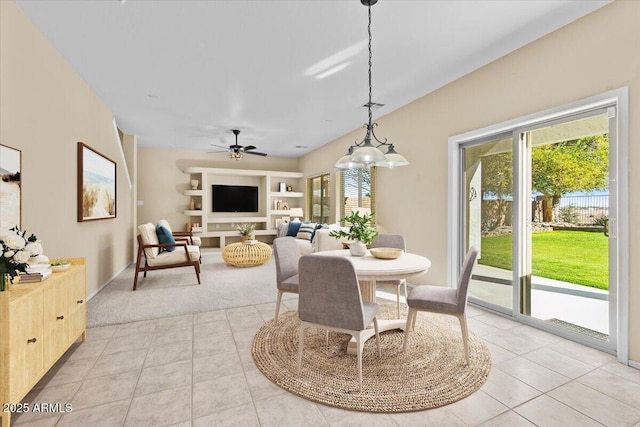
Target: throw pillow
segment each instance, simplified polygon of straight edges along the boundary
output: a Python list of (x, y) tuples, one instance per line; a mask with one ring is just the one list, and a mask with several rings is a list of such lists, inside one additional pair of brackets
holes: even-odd
[(296, 236), (297, 239), (302, 239), (311, 241), (315, 232), (316, 227), (316, 223), (302, 223), (299, 228), (299, 230)]
[(295, 237), (296, 237), (300, 227), (302, 223), (297, 221), (291, 221), (293, 222), (289, 222), (288, 229), (286, 236)]
[[(156, 225), (156, 233), (158, 237), (159, 244), (166, 244), (175, 243), (175, 239), (173, 237), (172, 233), (170, 232), (164, 227), (160, 225)], [(175, 246), (163, 247), (163, 251), (171, 252), (175, 250)]]
[(329, 228), (328, 224), (318, 223), (313, 231), (311, 238), (311, 241), (312, 243), (315, 237), (316, 231), (320, 229)]

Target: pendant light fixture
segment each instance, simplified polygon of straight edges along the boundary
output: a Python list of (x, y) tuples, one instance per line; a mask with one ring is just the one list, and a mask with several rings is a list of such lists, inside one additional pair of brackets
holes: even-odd
[[(367, 130), (364, 139), (360, 142), (355, 141), (354, 145), (349, 147), (347, 154), (339, 159), (335, 166), (336, 169), (350, 169), (374, 166), (387, 167), (396, 167), (410, 164), (403, 156), (396, 152), (393, 144), (388, 143), (386, 138), (383, 140), (378, 139), (374, 132), (377, 123), (372, 123), (372, 106), (375, 105), (372, 101), (372, 46), (371, 23), (371, 7), (379, 0), (361, 0), (362, 4), (368, 8), (368, 49), (369, 53), (368, 72), (369, 102), (365, 105), (368, 109), (368, 123), (363, 126)], [(384, 146), (388, 147), (385, 155), (379, 148)]]

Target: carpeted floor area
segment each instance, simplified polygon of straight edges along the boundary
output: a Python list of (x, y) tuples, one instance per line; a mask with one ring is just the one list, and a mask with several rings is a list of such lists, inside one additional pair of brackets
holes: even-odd
[[(139, 277), (137, 291), (132, 291), (133, 279), (135, 268), (134, 263), (115, 278), (95, 296), (88, 301), (87, 320), (87, 327), (101, 326), (194, 313), (274, 302), (277, 294), (275, 279), (275, 263), (273, 258), (261, 266), (243, 268), (233, 267), (223, 262), (220, 252), (204, 252), (201, 267), (201, 285), (198, 285), (194, 269), (189, 267), (147, 272), (147, 278)], [(285, 298), (295, 298), (290, 294), (285, 294)]]

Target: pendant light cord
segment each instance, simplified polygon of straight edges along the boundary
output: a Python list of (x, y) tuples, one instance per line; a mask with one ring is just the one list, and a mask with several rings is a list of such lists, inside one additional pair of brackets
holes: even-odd
[(371, 23), (372, 19), (371, 16), (371, 6), (369, 3), (368, 8), (368, 49), (369, 53), (368, 68), (369, 97), (368, 112), (369, 123), (369, 128), (371, 128), (372, 120), (372, 108), (371, 110), (372, 102), (372, 44)]

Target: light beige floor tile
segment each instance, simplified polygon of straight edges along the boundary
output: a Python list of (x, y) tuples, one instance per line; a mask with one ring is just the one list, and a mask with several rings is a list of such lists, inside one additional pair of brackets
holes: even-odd
[[(12, 414), (12, 424), (41, 423), (47, 423), (60, 418), (60, 413), (43, 412), (38, 405), (45, 404), (59, 404), (63, 406), (71, 402), (73, 396), (81, 386), (80, 382), (57, 385), (49, 385), (43, 388), (34, 389), (29, 392), (21, 402), (28, 404), (28, 412)], [(42, 421), (45, 419), (49, 421)]]
[(137, 350), (143, 350), (150, 346), (153, 337), (152, 333), (144, 332), (133, 332), (126, 335), (114, 336), (109, 342), (103, 352), (103, 354), (112, 354), (124, 351)]
[(483, 315), (487, 313), (488, 312), (484, 310), (476, 307), (470, 304), (467, 304), (466, 311), (465, 309), (468, 318), (471, 318), (476, 316)]
[(119, 325), (116, 331), (113, 336), (115, 337), (120, 336), (128, 335), (134, 333), (154, 333), (158, 323), (158, 319), (153, 319), (151, 320), (147, 320), (135, 322), (127, 323)]
[(115, 333), (118, 328), (118, 325), (108, 325), (110, 326), (105, 326), (92, 328), (88, 328), (86, 332), (86, 337), (87, 341), (110, 339)]
[(535, 328), (528, 325), (519, 324), (519, 325), (509, 330), (514, 334), (522, 337), (526, 339), (531, 340), (541, 345), (546, 346), (565, 340), (563, 338), (553, 334)]
[(275, 309), (276, 305), (275, 302), (273, 303), (269, 303), (257, 305), (255, 306), (258, 311), (262, 317), (264, 322), (267, 322), (273, 319), (274, 319), (275, 313)]
[(250, 347), (254, 339), (257, 330), (244, 330), (240, 331), (236, 331), (232, 334), (237, 347), (245, 347), (249, 346)]
[(100, 358), (82, 358), (84, 359), (70, 360), (60, 360), (46, 373), (40, 382), (36, 387), (45, 386), (51, 386), (77, 382), (85, 378), (87, 374), (94, 366)]
[(486, 323), (480, 321), (473, 318), (468, 318), (467, 321), (468, 327), (470, 331), (481, 337), (487, 335), (500, 332), (502, 330), (496, 327)]
[(481, 391), (477, 391), (464, 399), (447, 406), (447, 410), (468, 425), (476, 425), (486, 421), (504, 412), (508, 411), (507, 407), (487, 394)]
[(25, 422), (21, 422), (20, 417), (12, 417), (11, 424), (12, 426), (29, 427), (53, 427), (57, 424), (61, 414), (58, 414), (54, 417), (44, 418), (32, 421)]
[(260, 426), (253, 404), (246, 404), (217, 412), (200, 418), (193, 419), (193, 427), (208, 427), (212, 426), (221, 427), (234, 427), (238, 426), (247, 427), (258, 427)]
[[(297, 311), (298, 309), (298, 299), (297, 295), (289, 299), (283, 299), (282, 303), (283, 307), (281, 307), (280, 313), (283, 313), (287, 311)], [(289, 294), (284, 294), (287, 295)]]
[(191, 386), (186, 386), (180, 388), (162, 391), (147, 395), (133, 398), (125, 423), (126, 427), (156, 427), (167, 426), (189, 420), (191, 416), (191, 397), (192, 393)]
[(265, 377), (259, 370), (254, 368), (245, 370), (245, 377), (249, 387), (253, 400), (255, 401), (271, 397), (280, 394), (287, 393), (286, 391), (275, 384)]
[(255, 402), (256, 411), (262, 427), (302, 426), (309, 427), (324, 426), (328, 425), (325, 419), (315, 403), (311, 402), (288, 393)]
[(330, 423), (330, 426), (335, 427), (396, 427), (399, 425), (387, 414), (380, 414), (361, 412), (355, 412), (351, 411), (347, 416), (339, 420)]
[(170, 426), (168, 427), (192, 427), (191, 419), (187, 421), (179, 422), (180, 423), (173, 424)]
[(493, 343), (520, 355), (528, 353), (542, 347), (542, 345), (536, 342), (513, 333), (509, 330), (505, 330), (496, 333), (485, 335), (481, 338), (486, 341)]
[(406, 427), (442, 426), (451, 427), (462, 427), (467, 425), (445, 407), (440, 407), (423, 411), (406, 413), (390, 414), (391, 419), (395, 421), (399, 426)]
[(105, 355), (100, 356), (94, 366), (89, 373), (87, 377), (92, 378), (120, 373), (130, 370), (140, 369), (142, 367), (146, 354), (146, 350), (135, 350), (131, 351)]
[(524, 358), (550, 369), (572, 379), (577, 378), (595, 369), (593, 366), (582, 362), (572, 357), (566, 356), (554, 350), (547, 348), (542, 348), (523, 355)]
[(237, 352), (239, 356), (242, 365), (245, 370), (257, 369), (252, 353), (251, 349), (251, 345), (247, 344), (248, 345), (237, 345)]
[(498, 369), (493, 369), (490, 373), (489, 377), (486, 383), (482, 386), (481, 390), (510, 408), (517, 406), (540, 395), (540, 391), (528, 385)]
[(174, 343), (158, 346), (151, 346), (148, 351), (144, 365), (145, 367), (156, 366), (188, 360), (192, 360), (193, 350), (193, 343), (190, 341), (183, 341), (181, 342)]
[(218, 311), (213, 311), (197, 313), (194, 314), (194, 324), (209, 322), (216, 321), (227, 320), (227, 316), (225, 310), (216, 310)]
[(498, 369), (543, 392), (547, 392), (557, 387), (570, 381), (570, 379), (558, 373), (521, 357), (510, 359), (495, 365), (493, 369)]
[(491, 353), (492, 364), (495, 365), (503, 361), (519, 357), (517, 354), (510, 351), (496, 344), (486, 341), (484, 341), (486, 346), (488, 347)]
[(224, 335), (220, 336), (195, 339), (193, 343), (193, 358), (208, 357), (217, 354), (232, 351), (235, 347), (235, 343), (232, 335)]
[(235, 374), (199, 383), (193, 385), (193, 417), (197, 418), (236, 406), (251, 403), (251, 395), (243, 374)]
[(235, 309), (227, 310), (227, 314), (230, 326), (233, 332), (250, 330), (255, 331), (261, 327), (265, 323), (259, 312), (251, 305), (251, 310), (241, 310)]
[(72, 412), (62, 415), (56, 427), (76, 427), (80, 426), (103, 427), (119, 427), (123, 425), (129, 407), (130, 401), (129, 399), (75, 411), (75, 408)]
[(521, 324), (505, 317), (501, 316), (491, 313), (485, 312), (485, 313), (472, 317), (476, 320), (487, 324), (495, 327), (502, 330), (506, 330), (511, 329), (520, 325)]
[(591, 427), (601, 426), (601, 424), (581, 413), (555, 400), (546, 395), (543, 395), (513, 410), (536, 425), (548, 427), (566, 427), (570, 426)]
[(610, 426), (632, 426), (640, 421), (640, 410), (624, 404), (598, 391), (577, 382), (572, 382), (549, 392), (549, 396), (581, 412), (603, 424)]
[(172, 326), (165, 328), (159, 326), (156, 330), (156, 332), (151, 342), (151, 346), (159, 346), (193, 340), (193, 325), (188, 325), (186, 326)]
[(152, 367), (143, 368), (135, 388), (134, 396), (140, 396), (153, 393), (159, 390), (168, 390), (192, 384), (192, 361), (189, 360), (180, 362)]
[(493, 418), (479, 425), (479, 427), (532, 427), (536, 425), (532, 423), (513, 411), (508, 411)]
[(569, 356), (591, 365), (598, 367), (615, 361), (615, 356), (586, 346), (569, 340), (562, 340), (548, 346), (549, 348), (567, 356)]
[(624, 365), (616, 361), (609, 362), (601, 368), (610, 372), (623, 377), (626, 379), (640, 384), (640, 369), (636, 369), (629, 366)]
[(221, 353), (208, 357), (193, 359), (193, 384), (197, 383), (212, 380), (217, 378), (234, 374), (238, 374), (243, 372), (242, 366), (236, 350), (231, 352)]
[(203, 338), (222, 335), (231, 335), (231, 328), (228, 321), (226, 319), (224, 320), (201, 323), (195, 324), (193, 332), (194, 338)]
[(640, 410), (640, 384), (626, 379), (603, 369), (598, 369), (585, 375), (577, 380), (578, 382), (607, 395), (619, 401)]
[(182, 315), (169, 317), (158, 319), (158, 329), (162, 329), (163, 326), (175, 326), (173, 327), (182, 326), (189, 326), (193, 325), (194, 315), (190, 313)]
[(131, 398), (139, 376), (139, 371), (138, 369), (117, 374), (98, 378), (86, 379), (72, 400), (74, 410), (78, 410)]

